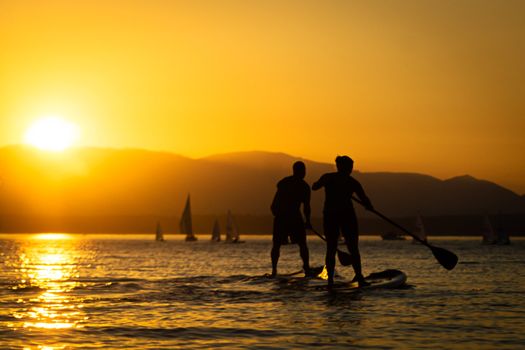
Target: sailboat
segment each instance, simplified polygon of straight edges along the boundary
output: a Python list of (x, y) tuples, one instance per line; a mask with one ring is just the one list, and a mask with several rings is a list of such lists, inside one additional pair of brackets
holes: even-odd
[(161, 227), (160, 222), (157, 222), (156, 233), (155, 237), (155, 241), (162, 242), (166, 241), (164, 239), (163, 232)]
[(230, 210), (229, 209), (227, 214), (226, 233), (226, 238), (225, 242), (228, 243), (244, 243), (244, 241), (240, 241), (239, 238), (240, 237), (237, 225), (236, 224)]
[[(413, 234), (423, 241), (427, 241), (427, 236), (423, 221), (421, 216), (418, 212), (418, 214), (416, 218), (416, 228)], [(412, 241), (413, 244), (420, 243), (419, 241), (413, 238)]]
[(485, 215), (483, 224), (482, 233), (482, 243), (487, 245), (496, 244), (497, 242), (497, 237), (493, 227), (490, 221), (489, 215)]
[(508, 235), (507, 231), (503, 230), (502, 225), (502, 216), (500, 212), (497, 217), (497, 224), (496, 228), (497, 244), (500, 245), (509, 245), (510, 243), (509, 235)]
[(186, 234), (186, 236), (185, 240), (188, 241), (197, 241), (197, 237), (195, 236), (193, 232), (191, 214), (190, 195), (188, 195), (186, 203), (180, 222), (180, 229), (181, 233)]
[(211, 241), (215, 242), (219, 242), (221, 241), (220, 232), (220, 228), (218, 220), (216, 219), (214, 224), (211, 239)]

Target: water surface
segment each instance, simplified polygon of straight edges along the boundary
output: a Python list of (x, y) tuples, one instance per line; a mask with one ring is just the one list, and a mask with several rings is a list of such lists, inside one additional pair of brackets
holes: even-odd
[[(407, 242), (383, 241), (371, 236), (360, 240), (365, 274), (393, 267), (407, 272), (409, 288), (358, 292), (332, 292), (302, 284), (292, 284), (264, 277), (270, 270), (269, 256), (271, 241), (269, 236), (248, 237), (245, 244), (210, 243), (205, 235), (197, 243), (186, 243), (179, 237), (167, 236), (167, 242), (152, 242), (153, 235), (0, 235), (1, 270), (0, 279), (0, 348), (54, 349), (127, 348), (199, 348), (222, 347), (230, 349), (338, 348), (409, 349), (435, 348), (454, 349), (517, 349), (525, 347), (525, 240), (514, 239), (512, 246), (482, 246), (477, 238), (435, 238), (434, 243), (457, 253), (461, 261), (453, 271), (447, 271), (438, 265), (427, 248)], [(284, 246), (281, 254), (280, 273), (298, 271), (301, 266), (297, 246)], [(324, 242), (309, 237), (312, 264), (321, 264), (324, 257)], [(351, 268), (337, 266), (341, 278), (352, 278)]]

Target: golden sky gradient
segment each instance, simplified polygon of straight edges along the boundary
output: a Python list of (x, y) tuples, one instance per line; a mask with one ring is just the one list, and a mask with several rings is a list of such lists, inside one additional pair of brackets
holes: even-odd
[(56, 1), (0, 0), (0, 145), (20, 143), (29, 124), (46, 115), (58, 115), (79, 125), (81, 132), (80, 146), (133, 147), (168, 151), (192, 157), (232, 151), (257, 150), (280, 151), (320, 161), (332, 162), (336, 154), (346, 153), (357, 159), (356, 168), (366, 171), (411, 171), (431, 174), (443, 178), (467, 173), (502, 184), (522, 194), (525, 188), (525, 1), (215, 1), (124, 0)]

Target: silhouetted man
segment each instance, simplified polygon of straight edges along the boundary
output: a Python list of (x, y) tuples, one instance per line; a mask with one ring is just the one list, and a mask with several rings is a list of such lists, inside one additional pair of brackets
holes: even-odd
[[(293, 164), (293, 175), (284, 178), (277, 183), (277, 191), (274, 197), (271, 207), (272, 214), (274, 215), (273, 232), (273, 246), (271, 251), (272, 267), (272, 276), (277, 275), (277, 266), (279, 258), (281, 244), (288, 244), (288, 237), (290, 237), (292, 243), (298, 244), (300, 249), (300, 255), (303, 261), (303, 268), (306, 274), (310, 275), (309, 254), (306, 241), (306, 232), (305, 228), (311, 227), (310, 220), (311, 211), (310, 206), (310, 187), (304, 180), (306, 172), (305, 163), (298, 161)], [(303, 220), (300, 209), (302, 203), (306, 223)]]
[(351, 197), (355, 193), (364, 202), (366, 209), (373, 209), (372, 205), (359, 182), (350, 176), (353, 169), (353, 160), (347, 156), (338, 156), (336, 160), (337, 172), (323, 174), (320, 179), (312, 185), (312, 189), (317, 190), (323, 187), (325, 188), (325, 200), (323, 214), (323, 224), (326, 237), (327, 250), (326, 255), (326, 263), (328, 274), (328, 286), (333, 285), (335, 262), (339, 233), (342, 232), (348, 249), (352, 256), (352, 264), (355, 272), (355, 276), (353, 280), (358, 282), (360, 286), (368, 285), (362, 274), (360, 255), (358, 245), (358, 224)]

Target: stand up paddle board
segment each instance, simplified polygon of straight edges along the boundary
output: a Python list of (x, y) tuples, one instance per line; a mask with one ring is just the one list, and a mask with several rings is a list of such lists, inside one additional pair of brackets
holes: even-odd
[[(358, 282), (344, 281), (335, 281), (333, 288), (342, 289), (382, 289), (393, 289), (401, 287), (406, 283), (407, 275), (402, 271), (394, 269), (388, 269), (383, 271), (372, 273), (365, 277), (365, 281), (371, 284), (360, 288)], [(324, 268), (322, 272), (314, 279), (309, 281), (309, 286), (320, 287), (326, 287), (328, 276), (326, 268)]]
[(306, 275), (304, 270), (301, 269), (301, 270), (294, 272), (286, 274), (278, 274), (275, 276), (271, 276), (271, 274), (266, 274), (263, 276), (270, 278), (274, 278), (278, 280), (286, 281), (290, 280), (311, 279), (318, 279), (320, 274), (325, 270), (325, 266), (317, 266), (319, 267), (314, 267), (310, 268), (310, 274)]

